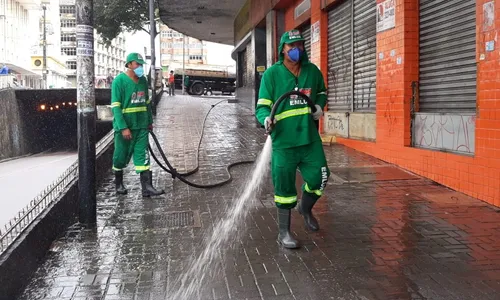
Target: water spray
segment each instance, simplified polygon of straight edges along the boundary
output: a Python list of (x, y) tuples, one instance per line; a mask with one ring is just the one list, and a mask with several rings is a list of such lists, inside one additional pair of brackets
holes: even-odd
[[(217, 274), (217, 269), (214, 265), (220, 258), (220, 251), (223, 251), (223, 245), (227, 244), (235, 234), (239, 232), (250, 211), (247, 207), (251, 207), (253, 202), (257, 201), (257, 194), (269, 171), (272, 149), (272, 142), (270, 134), (271, 130), (268, 130), (267, 138), (262, 150), (258, 156), (248, 181), (242, 188), (239, 196), (232, 200), (227, 207), (227, 211), (223, 217), (217, 220), (213, 227), (213, 231), (209, 233), (201, 246), (200, 251), (196, 256), (191, 258), (183, 273), (172, 283), (165, 293), (165, 299), (174, 300), (200, 299), (203, 295), (200, 295), (204, 282)], [(194, 187), (207, 188), (223, 185), (231, 180), (231, 174), (228, 180), (210, 185), (200, 185), (189, 182), (171, 166), (153, 133), (151, 133), (158, 148), (169, 169), (166, 168), (161, 165), (163, 169), (184, 182)], [(278, 107), (281, 103), (291, 95), (296, 95), (301, 97), (306, 100), (314, 113), (316, 109), (309, 97), (295, 90), (284, 94), (276, 101), (271, 111), (270, 117), (273, 121)], [(228, 172), (231, 167), (238, 164), (251, 163), (255, 161), (244, 161), (231, 164), (227, 168)], [(205, 115), (197, 154), (199, 158), (199, 150), (206, 119)], [(195, 169), (184, 174), (194, 174), (198, 169), (198, 165)], [(211, 110), (218, 104), (224, 102), (222, 101), (212, 106)], [(149, 151), (153, 152), (151, 146)], [(160, 164), (157, 159), (153, 156), (156, 161)]]

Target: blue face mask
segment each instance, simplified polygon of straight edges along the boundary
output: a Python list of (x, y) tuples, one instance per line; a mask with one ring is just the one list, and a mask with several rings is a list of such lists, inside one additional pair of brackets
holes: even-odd
[(140, 66), (135, 69), (134, 68), (134, 72), (138, 77), (142, 77), (144, 74), (144, 70), (142, 65)]
[(294, 62), (299, 62), (302, 56), (303, 52), (299, 48), (295, 47), (288, 51), (288, 55), (290, 59)]

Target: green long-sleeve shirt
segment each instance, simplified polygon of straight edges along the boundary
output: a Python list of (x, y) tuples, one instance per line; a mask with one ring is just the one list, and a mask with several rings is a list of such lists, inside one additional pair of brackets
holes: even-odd
[(115, 131), (120, 131), (127, 128), (132, 130), (139, 129), (147, 129), (153, 122), (151, 107), (148, 90), (148, 84), (145, 77), (140, 77), (138, 82), (136, 84), (126, 73), (120, 73), (112, 83), (111, 104), (114, 117), (113, 120), (113, 127)]
[[(319, 105), (323, 110), (327, 100), (326, 89), (321, 71), (313, 64), (306, 60), (302, 63), (300, 73), (298, 77), (292, 74), (281, 61), (278, 62), (268, 69), (263, 75), (259, 92), (259, 98), (256, 109), (256, 116), (259, 122), (264, 125), (265, 118), (269, 116), (275, 101), (285, 93), (294, 90), (297, 86), (299, 91), (309, 96), (313, 103)], [(273, 142), (273, 149), (279, 149), (296, 147), (308, 144), (321, 139), (306, 101), (295, 95), (293, 95), (289, 98), (282, 101), (275, 114), (276, 123), (271, 134)]]

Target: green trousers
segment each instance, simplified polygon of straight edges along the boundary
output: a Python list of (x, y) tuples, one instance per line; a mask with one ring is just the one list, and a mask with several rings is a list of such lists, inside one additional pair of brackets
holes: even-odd
[(131, 140), (125, 140), (120, 132), (115, 132), (114, 137), (113, 170), (120, 171), (126, 167), (132, 157), (137, 174), (150, 169), (150, 161), (148, 149), (149, 137), (149, 133), (147, 129), (139, 129), (137, 130), (131, 130), (132, 138)]
[(302, 187), (303, 192), (311, 194), (316, 200), (321, 196), (328, 180), (330, 174), (323, 148), (322, 142), (318, 141), (307, 145), (292, 148), (272, 150), (271, 167), (272, 177), (275, 193), (275, 202), (278, 208), (284, 208), (291, 209), (295, 207), (297, 203), (297, 193), (295, 185), (296, 181), (296, 172), (298, 167), (305, 183)]

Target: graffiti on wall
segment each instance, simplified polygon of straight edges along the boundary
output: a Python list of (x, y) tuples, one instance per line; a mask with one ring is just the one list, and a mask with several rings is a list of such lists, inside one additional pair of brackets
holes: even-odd
[[(376, 36), (368, 32), (362, 34), (354, 33), (354, 72), (353, 76), (354, 84), (354, 109), (357, 110), (371, 108), (371, 101), (374, 100), (376, 92), (376, 76), (370, 76), (370, 68), (374, 73), (376, 70)], [(372, 68), (366, 66), (367, 58), (371, 58)], [(362, 66), (361, 68), (358, 64)]]
[(325, 131), (328, 133), (345, 137), (348, 137), (348, 118), (345, 113), (326, 113), (325, 116)]
[(349, 91), (345, 91), (346, 88), (349, 88), (351, 80), (351, 54), (350, 47), (344, 45), (340, 45), (333, 48), (332, 56), (329, 60), (328, 70), (327, 68), (330, 90), (329, 94), (333, 94), (333, 102), (343, 106), (351, 107), (351, 96)]
[(386, 104), (384, 112), (384, 117), (388, 125), (389, 129), (388, 133), (389, 135), (390, 136), (394, 130), (394, 128), (397, 123), (397, 119), (395, 115), (394, 116), (395, 109), (395, 105), (394, 100), (392, 96), (391, 95), (389, 100)]
[(473, 154), (475, 150), (475, 138), (476, 116), (472, 114), (467, 115), (463, 115), (420, 113), (416, 113), (413, 133), (414, 145), (417, 147), (442, 150), (462, 153)]
[[(356, 34), (355, 32), (353, 45), (347, 45), (341, 44), (336, 46), (332, 49), (327, 71), (330, 89), (329, 94), (333, 96), (330, 101), (344, 107), (351, 108), (352, 101), (354, 101), (354, 110), (368, 109), (371, 108), (372, 101), (376, 93), (376, 78), (374, 75), (372, 80), (366, 73), (371, 71), (356, 65), (359, 64), (366, 64), (366, 58), (373, 55), (373, 70), (375, 73), (376, 55), (376, 40), (374, 35), (364, 34)], [(351, 67), (351, 47), (354, 47), (354, 72)], [(354, 80), (354, 90), (352, 90), (352, 83)]]

